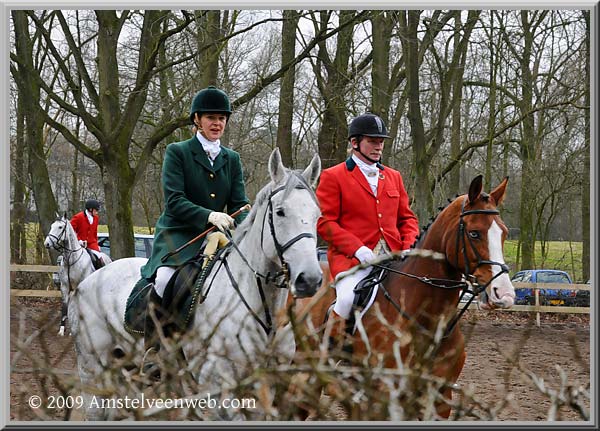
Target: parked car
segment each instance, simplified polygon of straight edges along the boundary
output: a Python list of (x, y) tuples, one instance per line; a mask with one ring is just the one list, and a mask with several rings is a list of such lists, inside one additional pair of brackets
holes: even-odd
[[(588, 290), (578, 290), (576, 294), (575, 301), (575, 305), (577, 306), (588, 307), (590, 306), (590, 291)], [(585, 283), (591, 285), (591, 280), (589, 280)]]
[[(139, 257), (150, 258), (152, 251), (154, 236), (145, 234), (134, 234), (134, 241), (135, 257)], [(102, 252), (110, 256), (110, 241), (108, 233), (98, 233), (98, 243)]]
[[(535, 270), (523, 270), (514, 274), (511, 279), (512, 282), (533, 283), (551, 283), (572, 284), (571, 278), (567, 272), (558, 270), (537, 269)], [(577, 291), (565, 289), (540, 289), (539, 295), (540, 301), (540, 305), (575, 305), (576, 301)], [(527, 288), (517, 288), (515, 291), (516, 295), (515, 302), (517, 304), (533, 305), (535, 302), (534, 290)]]
[[(141, 234), (134, 234), (135, 257), (140, 257), (149, 258), (151, 255), (154, 237), (153, 235)], [(110, 241), (108, 233), (98, 233), (98, 243), (102, 252), (110, 256)], [(58, 287), (60, 286), (60, 281), (57, 273), (53, 273), (52, 276), (54, 284)], [(57, 265), (60, 266), (63, 257), (62, 255), (57, 258)]]

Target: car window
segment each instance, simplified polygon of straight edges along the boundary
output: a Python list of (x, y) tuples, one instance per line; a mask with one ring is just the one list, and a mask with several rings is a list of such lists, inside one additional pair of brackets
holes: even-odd
[(540, 283), (569, 283), (569, 280), (566, 274), (560, 273), (539, 272), (537, 275), (537, 281)]
[(105, 238), (99, 238), (98, 241), (99, 246), (101, 250), (101, 251), (110, 257), (110, 241), (108, 237), (103, 237)]
[(134, 244), (135, 250), (135, 256), (138, 257), (147, 257), (147, 253), (146, 246), (144, 239), (145, 238), (135, 238)]
[(527, 282), (531, 282), (532, 273), (530, 272), (528, 272), (523, 274), (522, 282), (529, 283)]
[(523, 276), (525, 274), (519, 273), (518, 273), (514, 275), (512, 279), (513, 282), (522, 282)]

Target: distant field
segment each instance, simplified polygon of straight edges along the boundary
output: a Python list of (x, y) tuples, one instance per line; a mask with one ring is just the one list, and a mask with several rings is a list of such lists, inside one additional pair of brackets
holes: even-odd
[[(582, 269), (581, 259), (582, 253), (582, 242), (554, 241), (546, 243), (548, 248), (545, 259), (542, 255), (541, 242), (536, 242), (536, 263), (535, 268), (522, 268), (517, 263), (517, 253), (518, 241), (514, 240), (507, 240), (505, 244), (505, 259), (510, 268), (512, 274), (518, 270), (523, 269), (559, 269), (569, 272), (574, 280), (582, 282), (588, 281), (581, 279)], [(33, 246), (37, 231), (37, 224), (32, 223), (28, 223), (28, 263), (38, 263)], [(148, 227), (134, 227), (135, 233), (150, 234)], [(98, 232), (108, 232), (108, 225), (99, 225)]]
[(536, 268), (522, 268), (521, 265), (517, 265), (517, 253), (518, 241), (514, 240), (507, 240), (505, 244), (505, 257), (506, 263), (511, 267), (511, 274), (520, 269), (557, 269), (569, 272), (574, 281), (584, 282), (588, 280), (582, 280), (582, 242), (552, 241), (546, 243), (547, 249), (545, 259), (542, 255), (541, 242), (536, 242), (535, 258)]

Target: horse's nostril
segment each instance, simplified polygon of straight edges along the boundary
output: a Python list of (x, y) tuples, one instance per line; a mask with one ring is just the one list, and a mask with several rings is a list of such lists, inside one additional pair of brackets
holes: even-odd
[(316, 291), (322, 282), (322, 275), (308, 275), (302, 271), (297, 277), (295, 283), (295, 287), (298, 292), (305, 292)]

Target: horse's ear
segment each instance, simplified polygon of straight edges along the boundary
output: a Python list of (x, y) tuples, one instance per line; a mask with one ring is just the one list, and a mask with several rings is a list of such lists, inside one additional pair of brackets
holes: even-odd
[(468, 195), (469, 203), (472, 203), (476, 201), (480, 194), (482, 190), (482, 181), (483, 175), (479, 175), (473, 179), (470, 185)]
[(66, 219), (67, 219), (67, 215), (66, 210), (63, 215), (63, 218)]
[(56, 213), (56, 218), (58, 221), (61, 217), (59, 213), (57, 211)]
[(321, 171), (321, 161), (319, 155), (315, 154), (312, 159), (308, 167), (303, 171), (302, 175), (309, 185), (314, 188)]
[(268, 165), (269, 169), (269, 173), (272, 180), (275, 184), (279, 183), (284, 180), (285, 174), (285, 169), (282, 163), (281, 155), (278, 147), (274, 149), (270, 156)]
[(508, 182), (509, 177), (507, 175), (503, 180), (490, 194), (496, 203), (497, 207), (501, 204), (504, 199), (506, 191), (506, 187)]

